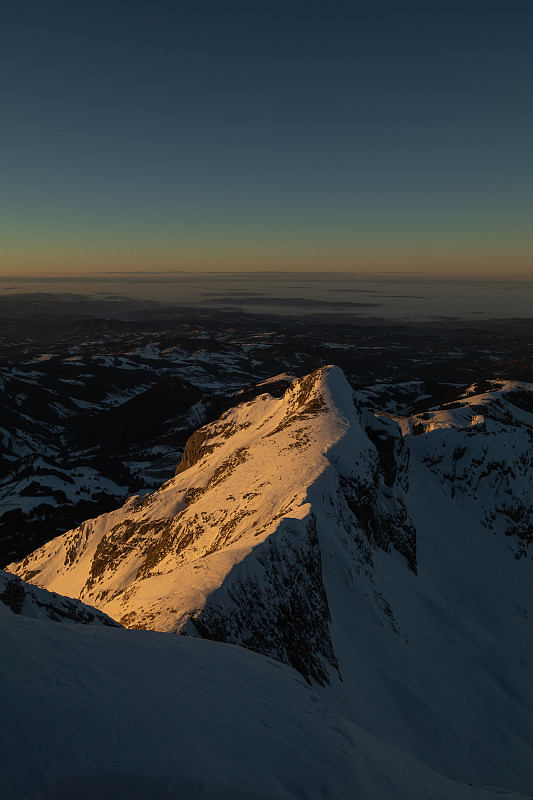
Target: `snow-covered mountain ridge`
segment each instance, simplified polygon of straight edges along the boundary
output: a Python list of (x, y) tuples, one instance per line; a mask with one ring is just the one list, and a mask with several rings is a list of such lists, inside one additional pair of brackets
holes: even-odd
[(120, 627), (117, 623), (105, 614), (76, 600), (40, 589), (21, 580), (18, 576), (9, 574), (0, 569), (0, 605), (15, 614), (34, 619), (49, 620), (56, 622), (67, 622), (102, 625), (110, 627)]
[(427, 414), (428, 419), (413, 418), (410, 422), (415, 435), (423, 427), (426, 441), (420, 444), (417, 440), (412, 446), (432, 472), (441, 478), (443, 487), (453, 498), (457, 492), (481, 505), (483, 512), (483, 524), (491, 531), (513, 537), (513, 547), (516, 558), (527, 557), (527, 549), (533, 539), (533, 387), (529, 384), (507, 381), (490, 382), (489, 391), (477, 391), (475, 386), (462, 399)]
[(533, 565), (527, 554), (533, 516), (531, 385), (509, 383), (457, 399), (453, 404), (407, 418), (360, 410), (340, 369), (325, 368), (293, 383), (281, 399), (263, 395), (230, 411), (192, 436), (176, 476), (147, 498), (132, 497), (122, 509), (92, 520), (46, 545), (10, 569), (41, 586), (88, 601), (128, 626), (187, 633), (243, 645), (295, 667), (309, 680), (321, 685), (339, 712), (373, 734), (405, 747), (436, 770), (465, 782), (500, 785), (531, 793), (533, 702), (529, 676), (533, 663), (531, 627)]
[[(325, 453), (346, 435), (360, 455), (359, 485), (363, 490), (370, 463), (376, 460), (373, 449), (356, 420), (350, 389), (339, 370), (323, 370), (294, 383), (281, 400), (267, 394), (231, 410), (190, 439), (177, 476), (147, 498), (132, 497), (123, 508), (87, 523), (44, 546), (14, 568), (19, 574), (48, 588), (92, 602), (129, 627), (145, 627), (166, 631), (185, 631), (238, 642), (297, 666), (305, 675), (326, 683), (328, 669), (337, 667), (329, 638), (327, 600), (322, 582), (316, 522), (307, 490), (331, 467)], [(225, 607), (230, 597), (231, 615), (219, 604), (223, 594)], [(343, 402), (334, 402), (331, 396), (332, 385)]]

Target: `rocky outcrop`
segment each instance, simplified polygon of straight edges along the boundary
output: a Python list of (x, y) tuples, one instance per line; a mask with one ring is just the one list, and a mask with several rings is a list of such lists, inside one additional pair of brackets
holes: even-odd
[(0, 603), (15, 614), (60, 622), (71, 622), (83, 624), (94, 624), (112, 627), (122, 627), (107, 615), (74, 599), (58, 595), (35, 587), (21, 580), (18, 576), (0, 571)]
[(330, 617), (327, 596), (322, 577), (322, 561), (315, 517), (312, 513), (306, 523), (285, 520), (271, 537), (255, 549), (248, 561), (234, 568), (221, 587), (209, 597), (203, 609), (189, 619), (181, 632), (215, 640), (238, 644), (292, 666), (300, 672), (308, 682), (314, 681), (322, 685), (329, 682), (331, 668), (338, 673), (339, 667), (333, 648), (329, 629)]

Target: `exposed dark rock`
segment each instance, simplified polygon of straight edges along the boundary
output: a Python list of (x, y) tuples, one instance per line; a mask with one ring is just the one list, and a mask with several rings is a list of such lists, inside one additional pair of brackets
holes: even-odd
[(27, 599), (29, 607), (33, 606), (43, 611), (48, 619), (55, 621), (65, 621), (86, 624), (97, 623), (112, 627), (121, 627), (115, 621), (105, 614), (78, 601), (55, 593), (36, 588), (24, 582), (18, 576), (0, 571), (0, 585), (3, 585), (3, 589), (0, 593), (0, 602), (9, 608), (14, 614), (22, 614), (24, 603)]
[(196, 464), (202, 458), (215, 448), (205, 445), (211, 436), (209, 428), (201, 428), (192, 434), (186, 442), (184, 451), (180, 462), (176, 468), (175, 473), (177, 475), (183, 472)]
[(313, 514), (303, 529), (294, 530), (288, 521), (271, 537), (254, 550), (257, 566), (251, 574), (249, 564), (245, 572), (239, 567), (235, 568), (221, 588), (209, 598), (203, 610), (188, 621), (183, 632), (210, 639), (238, 644), (292, 666), (300, 672), (308, 682), (312, 680), (321, 685), (329, 683), (332, 671), (339, 675), (338, 663), (334, 652), (329, 629), (330, 616), (327, 598), (322, 579), (322, 563), (315, 518)]
[(13, 613), (18, 614), (21, 612), (22, 607), (26, 594), (25, 588), (20, 578), (14, 576), (9, 578), (6, 582), (3, 590), (0, 594), (0, 602), (9, 607)]

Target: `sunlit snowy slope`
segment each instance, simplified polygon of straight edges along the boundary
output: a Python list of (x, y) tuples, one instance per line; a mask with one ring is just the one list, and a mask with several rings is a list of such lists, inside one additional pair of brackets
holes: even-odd
[(374, 735), (402, 747), (436, 771), (465, 784), (500, 786), (527, 794), (533, 792), (533, 713), (532, 560), (528, 548), (533, 538), (533, 393), (530, 385), (506, 382), (473, 387), (452, 403), (410, 418), (361, 411), (340, 369), (327, 367), (293, 383), (282, 398), (261, 396), (232, 410), (191, 437), (176, 476), (151, 496), (131, 498), (123, 508), (90, 521), (51, 542), (8, 569), (39, 585), (94, 605), (127, 626), (182, 633), (239, 644), (296, 668), (342, 717)]

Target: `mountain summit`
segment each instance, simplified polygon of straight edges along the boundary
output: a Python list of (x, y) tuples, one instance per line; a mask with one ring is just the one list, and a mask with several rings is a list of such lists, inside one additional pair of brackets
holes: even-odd
[[(375, 449), (365, 434), (348, 384), (339, 368), (325, 368), (293, 383), (281, 399), (266, 393), (225, 413), (218, 421), (199, 430), (189, 439), (175, 477), (150, 496), (130, 498), (123, 508), (88, 522), (47, 544), (11, 569), (43, 587), (93, 603), (126, 626), (172, 632), (185, 632), (238, 643), (291, 664), (307, 677), (326, 684), (330, 671), (339, 669), (330, 639), (328, 601), (322, 578), (321, 552), (314, 505), (340, 488), (341, 473), (351, 476), (350, 485), (367, 496), (378, 465)], [(357, 452), (357, 464), (349, 464), (352, 452)]]
[(531, 791), (533, 703), (529, 677), (533, 663), (533, 640), (531, 628), (533, 571), (528, 548), (533, 538), (533, 391), (531, 385), (497, 381), (467, 388), (449, 403), (408, 417), (375, 413), (361, 406), (340, 369), (325, 367), (292, 383), (280, 399), (264, 394), (229, 411), (191, 436), (175, 476), (152, 495), (131, 497), (122, 508), (92, 520), (54, 540), (8, 569), (39, 586), (89, 602), (126, 626), (181, 633), (238, 644), (295, 667), (308, 681), (319, 686), (339, 712), (371, 733), (406, 748), (435, 770), (466, 783), (501, 785), (523, 792)]

